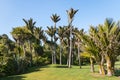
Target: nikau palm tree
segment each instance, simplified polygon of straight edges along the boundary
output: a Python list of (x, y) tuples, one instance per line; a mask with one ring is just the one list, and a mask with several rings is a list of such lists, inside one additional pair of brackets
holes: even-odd
[(56, 24), (59, 20), (60, 22), (60, 16), (56, 15), (58, 14), (53, 14), (51, 17), (51, 19), (54, 23), (54, 27), (55, 31), (54, 36), (54, 64), (56, 64), (56, 42), (57, 38), (56, 40), (56, 34), (55, 36), (56, 32)]
[(82, 39), (78, 37), (78, 34), (82, 36), (84, 35), (84, 29), (82, 29), (79, 31), (76, 27), (76, 30), (75, 28), (73, 32), (76, 40), (75, 43), (77, 45), (78, 55), (78, 59), (80, 68), (81, 68), (81, 64), (80, 53), (81, 50), (80, 50), (82, 42)]
[(72, 48), (72, 24), (74, 16), (77, 12), (79, 10), (74, 10), (72, 7), (71, 9), (66, 11), (68, 16), (68, 26), (70, 26), (70, 45), (69, 58), (68, 62), (69, 60), (68, 64), (68, 67), (71, 68), (71, 60)]
[(65, 28), (60, 26), (59, 27), (57, 31), (58, 37), (59, 35), (60, 43), (60, 66), (62, 63), (62, 51), (63, 47), (62, 42), (63, 44), (63, 39), (65, 36), (64, 31), (65, 33)]
[[(24, 23), (25, 21), (25, 26), (26, 26), (29, 31), (30, 29), (31, 34), (34, 35), (34, 31), (36, 22), (35, 23), (31, 17), (29, 20), (27, 20), (23, 19)], [(31, 62), (30, 60), (31, 65), (29, 66), (32, 66), (32, 53), (33, 55), (32, 50), (32, 41), (34, 41), (34, 36), (31, 36), (28, 41), (29, 41), (29, 47), (31, 54), (31, 59), (30, 57)]]
[(53, 48), (54, 47), (53, 44), (54, 46), (53, 37), (55, 33), (55, 31), (52, 25), (51, 27), (47, 27), (48, 31), (47, 29), (46, 32), (51, 38), (51, 44), (50, 42), (52, 53), (52, 64), (54, 64), (54, 58), (55, 60), (53, 52), (54, 51)]
[(29, 20), (23, 19), (24, 23), (25, 21), (26, 26), (28, 29), (29, 30), (30, 30), (33, 35), (34, 31), (34, 30), (36, 22), (33, 22), (33, 19), (31, 17)]

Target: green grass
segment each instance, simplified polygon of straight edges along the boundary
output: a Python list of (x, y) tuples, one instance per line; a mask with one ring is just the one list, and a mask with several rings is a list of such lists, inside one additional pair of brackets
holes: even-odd
[[(79, 69), (79, 66), (72, 66), (72, 68), (70, 69), (66, 67), (68, 66), (63, 65), (65, 66), (53, 65), (47, 65), (49, 66), (45, 66), (40, 68), (35, 68), (37, 67), (32, 68), (27, 72), (29, 73), (19, 75), (9, 76), (4, 78), (0, 78), (0, 80), (120, 80), (120, 77), (113, 76), (111, 77), (101, 75), (100, 76), (98, 72), (92, 73), (90, 73), (90, 67), (88, 66), (82, 66), (82, 69)], [(120, 64), (117, 63), (116, 67), (117, 66), (119, 68), (120, 68)], [(94, 66), (96, 67), (96, 71), (97, 71), (97, 67), (99, 66)]]

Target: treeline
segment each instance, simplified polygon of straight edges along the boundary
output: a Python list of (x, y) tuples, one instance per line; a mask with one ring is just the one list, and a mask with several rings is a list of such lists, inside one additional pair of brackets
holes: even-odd
[[(18, 74), (26, 72), (29, 67), (40, 66), (48, 64), (58, 64), (62, 65), (63, 64), (67, 64), (69, 68), (73, 67), (70, 65), (79, 65), (81, 69), (81, 65), (86, 65), (84, 64), (90, 63), (91, 65), (91, 71), (94, 72), (94, 64), (98, 64), (99, 66), (99, 73), (103, 75), (108, 74), (106, 75), (110, 76), (114, 75), (115, 71), (115, 63), (117, 59), (117, 58), (120, 54), (120, 26), (119, 22), (114, 22), (113, 19), (106, 19), (104, 23), (105, 24), (100, 24), (96, 27), (92, 26), (90, 26), (89, 33), (87, 33), (82, 29), (80, 30), (71, 24), (73, 23), (74, 17), (78, 10), (74, 10), (72, 7), (71, 9), (66, 11), (67, 12), (68, 20), (68, 25), (66, 26), (57, 26), (57, 22), (59, 22), (61, 17), (56, 14), (54, 14), (50, 17), (54, 24), (53, 25), (55, 26), (47, 26), (47, 30), (43, 30), (42, 27), (39, 27), (35, 26), (36, 22), (31, 18), (29, 20), (23, 19), (24, 23), (25, 21), (25, 26), (21, 26), (13, 28), (11, 32), (12, 38), (13, 36), (14, 41), (10, 40), (6, 34), (0, 35), (0, 76), (4, 76), (9, 75)], [(49, 40), (47, 36), (49, 36), (51, 40)]]

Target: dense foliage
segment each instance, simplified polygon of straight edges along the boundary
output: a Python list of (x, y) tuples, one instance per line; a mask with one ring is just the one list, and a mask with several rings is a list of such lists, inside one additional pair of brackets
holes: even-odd
[[(53, 14), (50, 19), (54, 22), (54, 26), (47, 26), (47, 30), (43, 30), (42, 27), (39, 27), (35, 26), (36, 22), (35, 23), (31, 17), (29, 20), (23, 19), (26, 25), (22, 26), (16, 27), (12, 29), (11, 34), (14, 40), (15, 41), (10, 40), (8, 36), (6, 34), (0, 35), (0, 76), (4, 76), (9, 75), (24, 73), (30, 67), (39, 66), (52, 63), (53, 64), (58, 64), (62, 65), (63, 64), (67, 64), (69, 68), (72, 68), (71, 64), (75, 65), (79, 65), (82, 69), (81, 65), (85, 65), (86, 64), (91, 63), (91, 71), (94, 72), (94, 63), (98, 64), (99, 66), (99, 70), (100, 74), (111, 76), (114, 75), (115, 69), (114, 65), (119, 56), (120, 54), (120, 27), (119, 22), (117, 23), (115, 22), (111, 19), (106, 19), (104, 24), (101, 24), (96, 27), (92, 26), (90, 26), (89, 33), (85, 33), (83, 29), (79, 30), (79, 29), (72, 25), (73, 19), (78, 10), (75, 10), (71, 8), (70, 10), (67, 10), (68, 20), (68, 25), (64, 26), (58, 26), (58, 28), (56, 24), (59, 20), (60, 22), (60, 18), (57, 14)], [(103, 64), (107, 63), (106, 64), (106, 65)]]

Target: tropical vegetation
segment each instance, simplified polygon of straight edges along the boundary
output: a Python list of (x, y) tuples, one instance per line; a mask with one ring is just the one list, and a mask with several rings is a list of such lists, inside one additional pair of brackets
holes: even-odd
[[(28, 19), (23, 19), (23, 20), (25, 24), (24, 26), (18, 26), (13, 28), (11, 32), (10, 32), (14, 40), (12, 40), (5, 34), (0, 35), (0, 77), (25, 73), (30, 69), (48, 65), (49, 64), (59, 64), (58, 67), (63, 66), (70, 68), (74, 68), (75, 67), (71, 65), (74, 65), (79, 66), (81, 70), (85, 67), (85, 65), (89, 65), (90, 63), (90, 68), (91, 72), (96, 72), (96, 65), (98, 65), (99, 74), (102, 75), (113, 76), (117, 74), (115, 73), (120, 71), (118, 67), (115, 67), (115, 63), (116, 61), (120, 61), (119, 59), (120, 55), (120, 21), (116, 22), (112, 19), (110, 18), (106, 18), (103, 24), (99, 24), (99, 25), (95, 27), (96, 26), (91, 25), (89, 31), (85, 33), (84, 29), (78, 29), (77, 27), (73, 26), (73, 22), (75, 15), (79, 11), (72, 8), (71, 9), (66, 11), (67, 12), (68, 20), (68, 25), (64, 26), (57, 26), (57, 22), (61, 20), (60, 16), (56, 14), (52, 14), (52, 16), (50, 17), (53, 22), (53, 26), (47, 26), (47, 29), (45, 30), (41, 27), (36, 26), (36, 21), (35, 21), (31, 18), (27, 20)], [(59, 69), (62, 70), (62, 68)], [(78, 72), (79, 74), (79, 69)]]

